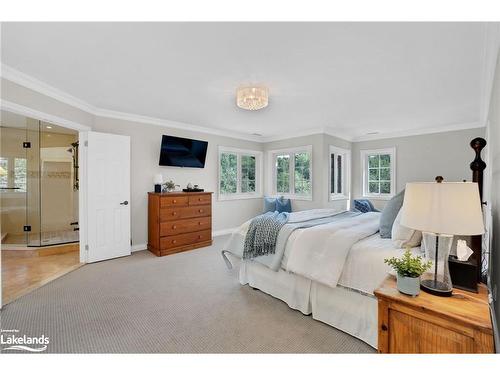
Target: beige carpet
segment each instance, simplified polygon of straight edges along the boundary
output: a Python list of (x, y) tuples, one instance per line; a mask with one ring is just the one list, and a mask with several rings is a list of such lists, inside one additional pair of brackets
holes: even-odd
[(19, 329), (19, 334), (34, 335), (46, 334), (50, 339), (47, 352), (83, 353), (263, 353), (354, 353), (375, 352), (371, 347), (357, 339), (289, 308), (285, 303), (257, 290), (238, 284), (236, 270), (228, 271), (219, 253), (226, 237), (218, 237), (212, 247), (159, 258), (146, 251), (137, 252), (128, 257), (86, 265), (5, 306), (1, 313), (1, 329)]

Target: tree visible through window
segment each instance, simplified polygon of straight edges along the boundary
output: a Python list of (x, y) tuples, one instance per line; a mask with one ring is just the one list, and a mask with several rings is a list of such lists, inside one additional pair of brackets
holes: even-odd
[(303, 151), (299, 149), (291, 151), (271, 152), (274, 158), (274, 165), (275, 169), (274, 174), (274, 188), (276, 194), (293, 195), (297, 195), (305, 197), (311, 196), (312, 192), (311, 159), (311, 150)]
[(257, 193), (259, 184), (258, 177), (259, 170), (258, 169), (258, 151), (253, 154), (248, 151), (220, 147), (219, 150), (220, 169), (219, 174), (219, 196), (229, 198), (232, 196), (236, 198), (240, 195), (253, 195)]
[(395, 184), (395, 148), (388, 148), (390, 149), (368, 150), (362, 150), (362, 160), (364, 160), (363, 166), (364, 192), (364, 196), (390, 196), (394, 194)]
[(256, 160), (255, 156), (247, 155), (241, 155), (241, 193), (252, 193), (256, 191)]
[(233, 194), (237, 192), (237, 171), (238, 173), (237, 165), (237, 154), (223, 153), (220, 156), (220, 194)]
[(377, 155), (368, 155), (368, 192), (371, 194), (391, 194), (391, 159), (390, 155), (386, 154), (381, 154)]
[(8, 159), (3, 157), (0, 157), (0, 189), (3, 189), (8, 188), (8, 175), (9, 171), (8, 164)]

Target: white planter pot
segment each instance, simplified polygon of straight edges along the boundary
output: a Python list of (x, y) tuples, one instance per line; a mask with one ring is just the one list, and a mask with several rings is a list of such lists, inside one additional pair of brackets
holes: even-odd
[(400, 292), (406, 294), (413, 296), (417, 296), (419, 294), (420, 290), (420, 277), (414, 277), (416, 278), (401, 276), (397, 273), (397, 287)]

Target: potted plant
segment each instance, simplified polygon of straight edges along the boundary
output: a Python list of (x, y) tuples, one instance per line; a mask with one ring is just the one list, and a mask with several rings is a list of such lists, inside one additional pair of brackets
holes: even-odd
[(163, 184), (163, 191), (168, 192), (173, 192), (177, 186), (178, 187), (180, 186), (178, 185), (177, 185), (171, 180), (168, 181), (164, 183)]
[(418, 295), (420, 291), (420, 276), (430, 268), (433, 262), (429, 261), (423, 261), (421, 256), (417, 256), (413, 257), (409, 249), (407, 249), (401, 258), (397, 258), (393, 257), (388, 259), (384, 259), (384, 262), (393, 268), (397, 274), (397, 288), (402, 293), (414, 296)]

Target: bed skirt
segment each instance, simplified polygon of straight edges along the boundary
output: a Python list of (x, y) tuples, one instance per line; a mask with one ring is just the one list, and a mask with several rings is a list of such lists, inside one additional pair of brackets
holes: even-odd
[(280, 269), (277, 273), (258, 263), (245, 261), (240, 263), (239, 282), (243, 285), (247, 284), (287, 303), (290, 308), (298, 310), (307, 315), (312, 314), (313, 319), (323, 322), (347, 333), (365, 342), (371, 346), (377, 349), (377, 301), (375, 297), (359, 293), (359, 292), (341, 287), (332, 288), (295, 274)]

